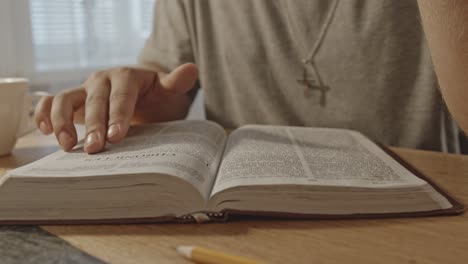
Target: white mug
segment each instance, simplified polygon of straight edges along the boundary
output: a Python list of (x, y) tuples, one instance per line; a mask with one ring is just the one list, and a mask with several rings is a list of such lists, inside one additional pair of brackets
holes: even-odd
[(33, 110), (32, 106), (34, 101), (41, 97), (38, 95), (29, 93), (29, 83), (27, 79), (21, 78), (0, 78), (0, 156), (2, 156), (10, 153), (16, 144), (17, 138), (33, 130), (34, 129), (33, 116)]

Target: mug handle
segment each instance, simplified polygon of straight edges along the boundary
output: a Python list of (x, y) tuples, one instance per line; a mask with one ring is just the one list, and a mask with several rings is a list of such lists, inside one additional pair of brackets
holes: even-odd
[(29, 93), (25, 94), (24, 100), (22, 117), (18, 132), (18, 137), (21, 137), (35, 130), (36, 128), (34, 121), (34, 107), (40, 99), (44, 96), (49, 96), (52, 94), (42, 91), (36, 91), (38, 92)]

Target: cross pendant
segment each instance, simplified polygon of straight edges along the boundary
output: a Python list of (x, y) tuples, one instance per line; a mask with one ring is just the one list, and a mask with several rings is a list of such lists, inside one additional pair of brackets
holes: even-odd
[(315, 80), (308, 77), (306, 68), (304, 68), (302, 79), (298, 79), (297, 82), (302, 85), (305, 86), (304, 95), (307, 97), (311, 96), (310, 95), (310, 91), (313, 90), (317, 90), (321, 92), (320, 101), (320, 105), (323, 107), (327, 106), (326, 105), (326, 93), (331, 89), (327, 86), (323, 85), (317, 85), (315, 84)]

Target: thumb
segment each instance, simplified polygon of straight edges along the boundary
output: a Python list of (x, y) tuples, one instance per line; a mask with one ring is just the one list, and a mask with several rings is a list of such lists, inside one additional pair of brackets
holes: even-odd
[(194, 86), (198, 78), (198, 69), (196, 65), (192, 63), (188, 63), (181, 65), (160, 79), (160, 82), (162, 90), (173, 93), (182, 94), (186, 93), (191, 90)]

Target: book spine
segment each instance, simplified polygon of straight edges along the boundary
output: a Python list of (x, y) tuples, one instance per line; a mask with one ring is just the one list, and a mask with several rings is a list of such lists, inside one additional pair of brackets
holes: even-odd
[(192, 221), (199, 223), (205, 223), (215, 221), (219, 221), (225, 219), (224, 213), (218, 212), (197, 212), (182, 216), (181, 215), (180, 219), (187, 222)]

